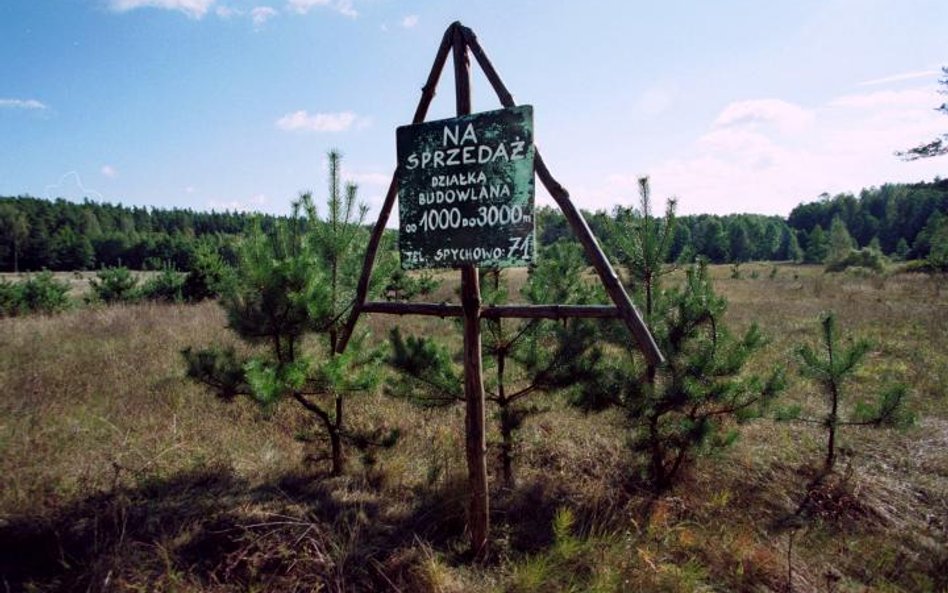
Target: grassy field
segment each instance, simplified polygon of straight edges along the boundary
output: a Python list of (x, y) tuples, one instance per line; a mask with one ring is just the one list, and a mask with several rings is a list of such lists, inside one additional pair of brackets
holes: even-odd
[[(217, 305), (140, 305), (82, 308), (54, 317), (0, 319), (0, 573), (4, 590), (15, 591), (772, 591), (948, 591), (948, 280), (919, 274), (886, 276), (827, 275), (813, 266), (747, 264), (736, 278), (729, 266), (713, 267), (717, 290), (729, 298), (728, 324), (739, 330), (756, 321), (772, 340), (753, 365), (790, 364), (797, 344), (817, 342), (819, 312), (834, 310), (845, 332), (869, 338), (877, 345), (849, 389), (855, 400), (891, 379), (908, 382), (918, 423), (908, 430), (843, 429), (840, 475), (810, 494), (809, 520), (792, 521), (822, 458), (822, 435), (817, 427), (760, 420), (745, 427), (737, 444), (722, 455), (700, 460), (673, 491), (657, 498), (630, 486), (625, 478), (633, 471), (617, 417), (607, 414), (584, 416), (549, 397), (550, 410), (526, 422), (517, 456), (518, 487), (492, 490), (493, 556), (485, 567), (465, 562), (463, 409), (423, 410), (378, 394), (351, 401), (352, 422), (401, 428), (402, 440), (371, 464), (353, 458), (347, 476), (328, 478), (324, 443), (296, 440), (310, 420), (289, 404), (267, 416), (250, 402), (221, 403), (184, 378), (180, 349), (217, 343), (236, 343)], [(363, 322), (380, 341), (393, 324), (459, 343), (458, 328), (450, 321), (375, 316)], [(784, 399), (821, 411), (821, 393), (795, 373)], [(447, 281), (433, 300), (457, 300)]]

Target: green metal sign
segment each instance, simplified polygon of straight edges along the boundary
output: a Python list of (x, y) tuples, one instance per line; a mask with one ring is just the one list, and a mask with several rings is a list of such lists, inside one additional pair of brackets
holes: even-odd
[(400, 221), (399, 246), (403, 269), (448, 268), (468, 264), (490, 267), (525, 266), (533, 260), (535, 241), (534, 203), (534, 145), (532, 105), (510, 108), (397, 128), (397, 177)]

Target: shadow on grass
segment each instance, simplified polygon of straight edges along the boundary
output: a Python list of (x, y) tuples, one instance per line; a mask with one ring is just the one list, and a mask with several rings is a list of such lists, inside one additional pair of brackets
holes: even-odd
[[(379, 494), (350, 478), (329, 479), (321, 475), (287, 474), (261, 485), (253, 485), (224, 469), (207, 468), (83, 498), (43, 516), (14, 516), (0, 522), (0, 576), (4, 590), (91, 591), (120, 589), (285, 590), (386, 590), (392, 576), (385, 574), (381, 562), (394, 550), (412, 545), (419, 537), (433, 543), (458, 537), (463, 529), (463, 507), (439, 495), (418, 502), (402, 515), (387, 510), (383, 518)], [(460, 516), (448, 509), (460, 508)]]
[[(277, 476), (264, 483), (246, 481), (227, 468), (208, 467), (88, 495), (41, 515), (9, 516), (0, 521), (0, 591), (200, 590), (204, 591), (291, 590), (361, 591), (418, 590), (412, 584), (432, 553), (453, 566), (467, 561), (465, 522), (467, 490), (461, 475), (438, 486), (401, 494), (402, 501), (385, 498), (393, 495), (357, 476), (337, 478), (301, 471)], [(496, 497), (492, 517), (498, 550), (519, 554), (541, 550), (552, 542), (552, 517), (566, 497), (564, 488), (545, 482), (530, 482)]]

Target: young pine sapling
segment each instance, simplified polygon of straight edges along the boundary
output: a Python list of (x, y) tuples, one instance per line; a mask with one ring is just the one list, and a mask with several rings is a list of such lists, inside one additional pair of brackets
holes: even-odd
[(356, 202), (356, 186), (349, 184), (342, 193), (339, 181), (339, 154), (330, 152), (330, 186), (326, 219), (320, 219), (308, 193), (294, 203), (292, 216), (266, 235), (258, 228), (240, 245), (239, 262), (220, 302), (227, 314), (229, 326), (246, 342), (259, 346), (252, 357), (238, 358), (233, 349), (184, 350), (190, 377), (204, 384), (226, 400), (245, 394), (267, 409), (288, 398), (295, 401), (313, 416), (330, 445), (332, 475), (340, 475), (345, 467), (344, 440), (358, 445), (390, 445), (396, 434), (383, 435), (380, 430), (358, 434), (347, 425), (344, 403), (349, 395), (373, 389), (379, 379), (379, 355), (364, 348), (364, 339), (353, 339), (343, 354), (336, 352), (346, 314), (351, 307), (365, 243), (365, 229), (360, 225), (367, 209)]
[[(529, 416), (543, 411), (541, 407), (526, 400), (534, 393), (562, 390), (588, 379), (594, 370), (601, 351), (593, 347), (597, 339), (597, 323), (585, 319), (569, 318), (559, 322), (548, 320), (519, 320), (498, 318), (484, 320), (483, 348), (488, 367), (493, 367), (495, 375), (488, 383), (489, 397), (497, 406), (497, 416), (501, 438), (499, 454), (505, 486), (512, 487), (515, 482), (513, 463), (517, 432)], [(578, 244), (561, 240), (542, 251), (538, 264), (531, 269), (522, 293), (528, 302), (534, 304), (591, 304), (605, 297), (582, 278), (586, 263)], [(481, 284), (485, 303), (498, 305), (508, 303), (508, 293), (501, 270), (493, 270), (486, 273), (488, 281)]]
[(611, 356), (580, 393), (575, 403), (588, 411), (613, 407), (623, 410), (633, 453), (643, 458), (647, 480), (656, 491), (669, 488), (683, 466), (697, 454), (709, 452), (731, 444), (738, 435), (733, 425), (757, 416), (783, 387), (783, 369), (775, 368), (764, 378), (743, 373), (749, 357), (764, 345), (765, 340), (754, 324), (740, 337), (734, 337), (723, 323), (727, 302), (713, 291), (706, 264), (691, 265), (681, 288), (663, 289), (660, 278), (670, 269), (666, 264), (669, 240), (675, 233), (674, 201), (670, 202), (663, 220), (652, 218), (647, 179), (640, 181), (641, 209), (637, 216), (624, 217), (617, 225), (628, 287), (640, 304), (644, 300), (646, 321), (667, 361), (659, 367), (646, 365), (622, 328), (615, 327), (611, 335), (613, 347), (625, 356)]
[(886, 426), (903, 427), (911, 424), (915, 420), (905, 406), (907, 387), (899, 382), (882, 391), (873, 403), (859, 402), (850, 416), (843, 418), (840, 411), (844, 385), (853, 375), (871, 349), (871, 344), (866, 340), (862, 339), (851, 342), (847, 347), (842, 347), (838, 340), (835, 315), (828, 313), (821, 318), (822, 334), (821, 352), (805, 345), (796, 349), (801, 365), (799, 373), (814, 380), (822, 387), (827, 398), (828, 410), (824, 418), (809, 418), (801, 416), (801, 408), (797, 406), (782, 410), (778, 415), (778, 419), (789, 420), (821, 425), (826, 429), (827, 442), (823, 469), (828, 472), (833, 469), (837, 458), (837, 433), (841, 426)]
[[(546, 320), (516, 320), (484, 319), (482, 337), (485, 368), (493, 368), (493, 376), (488, 375), (485, 387), (487, 399), (497, 406), (496, 418), (500, 435), (499, 456), (504, 484), (513, 487), (515, 480), (513, 465), (517, 432), (527, 417), (543, 409), (529, 401), (530, 396), (563, 388), (581, 381), (592, 371), (598, 350), (592, 347), (596, 339), (594, 325), (586, 320), (570, 319), (563, 323)], [(388, 383), (388, 393), (425, 406), (447, 406), (463, 400), (463, 380), (446, 349), (427, 338), (403, 337), (396, 328), (391, 335), (392, 354), (389, 362), (399, 373)], [(577, 245), (560, 242), (545, 250), (532, 270), (522, 293), (530, 303), (591, 303), (596, 293), (583, 282), (584, 261)], [(508, 296), (504, 273), (499, 270), (482, 271), (482, 296), (486, 306), (507, 303)]]

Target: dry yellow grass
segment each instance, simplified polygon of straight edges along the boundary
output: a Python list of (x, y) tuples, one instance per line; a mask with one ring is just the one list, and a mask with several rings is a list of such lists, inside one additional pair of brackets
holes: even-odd
[[(368, 467), (353, 458), (347, 477), (328, 479), (322, 464), (305, 461), (323, 445), (300, 443), (292, 437), (309, 419), (289, 405), (267, 418), (250, 402), (220, 403), (184, 378), (179, 352), (183, 347), (235, 342), (217, 305), (136, 305), (74, 310), (58, 316), (0, 320), (0, 553), (0, 575), (11, 590), (366, 590), (421, 591), (559, 590), (551, 582), (573, 582), (578, 590), (786, 590), (788, 538), (794, 532), (794, 591), (827, 591), (827, 574), (839, 576), (838, 590), (944, 591), (948, 566), (948, 298), (944, 279), (911, 274), (885, 278), (825, 275), (817, 268), (779, 265), (750, 264), (734, 279), (728, 266), (714, 267), (716, 286), (729, 300), (728, 322), (739, 330), (756, 320), (773, 340), (754, 364), (791, 363), (794, 345), (816, 339), (820, 311), (835, 310), (843, 330), (875, 340), (878, 348), (849, 390), (856, 397), (892, 378), (909, 382), (920, 424), (906, 432), (855, 429), (842, 432), (844, 480), (825, 495), (837, 509), (793, 532), (784, 521), (801, 503), (824, 441), (816, 428), (759, 421), (745, 428), (740, 443), (724, 455), (701, 461), (672, 493), (655, 500), (627, 485), (631, 468), (617, 415), (583, 416), (550, 399), (550, 410), (526, 422), (517, 459), (519, 484), (513, 491), (494, 490), (495, 562), (480, 568), (464, 565), (463, 410), (424, 411), (379, 395), (353, 399), (349, 409), (354, 422), (395, 424), (403, 431), (400, 443)], [(373, 316), (362, 322), (381, 341), (395, 322), (457, 348), (459, 328), (451, 320)], [(558, 507), (574, 511), (576, 543), (555, 546), (551, 523)], [(814, 387), (795, 377), (786, 397), (820, 411), (821, 396)], [(457, 301), (452, 274), (431, 300)]]
[(0, 375), (3, 392), (0, 471), (8, 478), (0, 502), (0, 513), (26, 507), (40, 508), (77, 494), (109, 488), (115, 484), (135, 483), (136, 478), (166, 476), (200, 465), (231, 464), (240, 476), (255, 476), (297, 465), (298, 459), (284, 426), (289, 420), (281, 417), (274, 422), (258, 422), (259, 412), (251, 405), (222, 406), (183, 378), (179, 352), (184, 346), (220, 340), (224, 331), (224, 318), (216, 305), (209, 303), (195, 306), (138, 305), (82, 309), (54, 317), (39, 316), (0, 320), (0, 349), (4, 361)]

